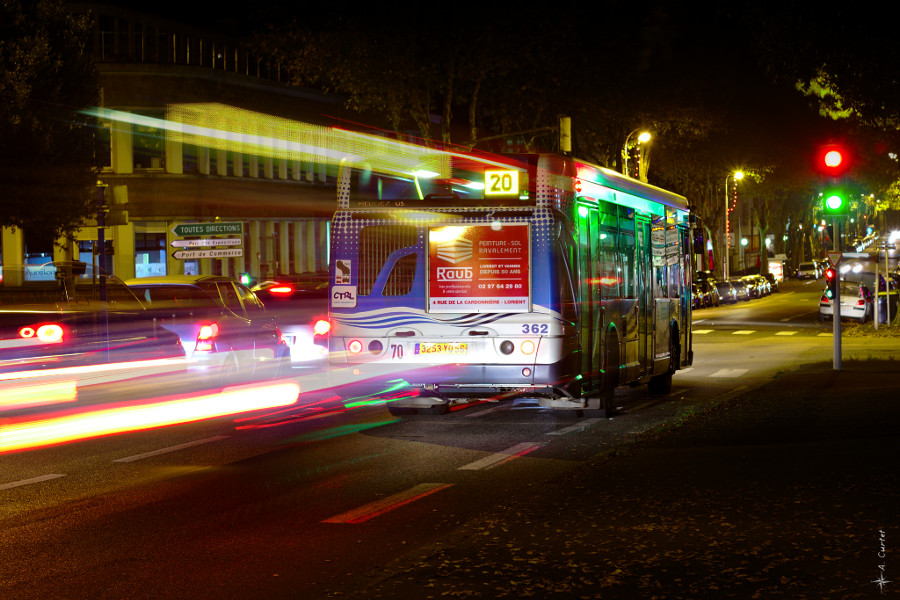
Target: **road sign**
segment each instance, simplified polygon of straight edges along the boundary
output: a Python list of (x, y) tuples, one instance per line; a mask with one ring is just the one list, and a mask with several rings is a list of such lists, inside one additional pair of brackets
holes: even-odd
[(235, 249), (215, 249), (193, 250), (180, 250), (172, 253), (173, 258), (180, 260), (193, 259), (220, 258), (239, 257), (243, 256), (243, 248), (237, 248)]
[(174, 226), (172, 232), (177, 236), (199, 236), (243, 234), (243, 222), (208, 222), (206, 223), (181, 223)]
[(827, 257), (831, 266), (836, 268), (840, 262), (843, 254), (839, 251), (831, 251), (827, 253)]
[(176, 247), (192, 247), (215, 246), (232, 246), (241, 245), (243, 241), (241, 238), (209, 238), (205, 239), (183, 240), (174, 240), (171, 242), (171, 246)]

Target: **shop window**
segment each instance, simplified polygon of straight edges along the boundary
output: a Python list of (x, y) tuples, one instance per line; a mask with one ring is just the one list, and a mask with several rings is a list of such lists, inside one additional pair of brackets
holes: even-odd
[(166, 275), (166, 233), (135, 233), (135, 277), (159, 276)]

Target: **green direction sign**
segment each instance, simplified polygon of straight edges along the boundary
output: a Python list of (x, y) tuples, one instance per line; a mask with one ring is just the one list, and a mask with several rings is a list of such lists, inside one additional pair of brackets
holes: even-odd
[(199, 236), (243, 234), (243, 226), (242, 222), (208, 222), (206, 223), (181, 223), (174, 226), (172, 232), (177, 236)]

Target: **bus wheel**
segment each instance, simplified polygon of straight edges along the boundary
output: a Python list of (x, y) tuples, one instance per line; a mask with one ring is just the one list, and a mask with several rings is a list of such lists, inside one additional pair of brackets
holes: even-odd
[(669, 367), (665, 373), (658, 375), (652, 377), (648, 384), (648, 391), (654, 395), (664, 395), (671, 392), (672, 384), (672, 377), (680, 361), (680, 347), (674, 344), (670, 349), (670, 362)]

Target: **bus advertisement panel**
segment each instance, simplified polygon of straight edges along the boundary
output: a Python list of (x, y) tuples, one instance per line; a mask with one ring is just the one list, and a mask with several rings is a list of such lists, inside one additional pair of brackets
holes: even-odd
[(525, 224), (494, 224), (434, 227), (429, 229), (429, 260), (430, 266), (428, 311), (433, 313), (526, 312), (530, 311), (530, 273), (529, 226)]

